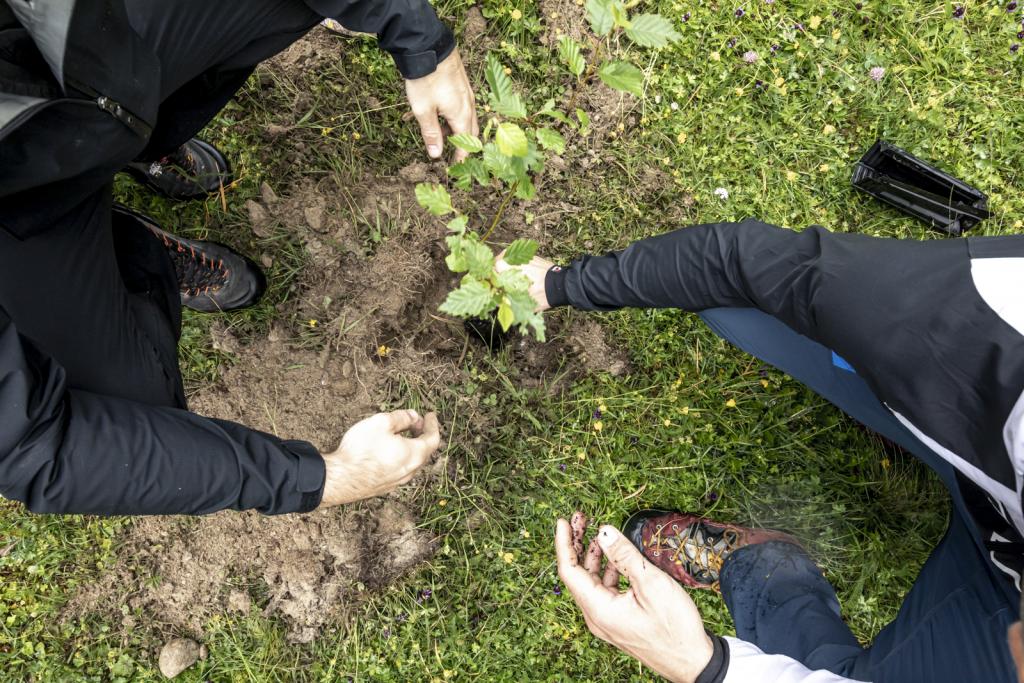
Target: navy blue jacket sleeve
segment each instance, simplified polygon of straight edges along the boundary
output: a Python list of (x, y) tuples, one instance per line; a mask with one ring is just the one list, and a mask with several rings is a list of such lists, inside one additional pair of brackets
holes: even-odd
[(306, 4), (323, 16), (333, 18), (350, 30), (378, 35), (379, 46), (391, 53), (401, 74), (408, 79), (420, 78), (433, 72), (437, 64), (444, 60), (454, 50), (455, 44), (452, 32), (438, 17), (428, 0), (306, 0)]
[(0, 307), (0, 496), (24, 502), (31, 511), (49, 513), (122, 514), (206, 514), (222, 509), (254, 509), (267, 514), (308, 511), (319, 505), (324, 479), (323, 458), (308, 442), (290, 442), (229, 422), (205, 418), (183, 410), (152, 406), (67, 388), (63, 368), (20, 335), (6, 313)]

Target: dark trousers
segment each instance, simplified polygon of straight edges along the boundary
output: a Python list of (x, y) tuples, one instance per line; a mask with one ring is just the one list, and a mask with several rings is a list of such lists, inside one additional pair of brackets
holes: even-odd
[(969, 521), (952, 466), (921, 443), (883, 406), (859, 376), (835, 363), (831, 351), (760, 311), (749, 309), (713, 309), (700, 314), (713, 331), (739, 348), (789, 374), (869, 428), (903, 447), (935, 470), (950, 491), (954, 503), (948, 533), (933, 552), (905, 600), (896, 619), (881, 631), (870, 647), (862, 649), (842, 619), (835, 592), (803, 550), (790, 544), (772, 543), (741, 548), (724, 564), (721, 580), (722, 591), (739, 636), (770, 654), (784, 654), (813, 669), (825, 669), (849, 678), (880, 683), (959, 683), (978, 681), (1011, 683), (1017, 679), (1006, 641), (1007, 627), (1018, 619), (1016, 599), (1003, 586)]
[[(317, 505), (323, 481), (323, 461), (310, 444), (289, 442), (230, 423), (188, 415), (176, 353), (181, 321), (180, 291), (169, 256), (160, 242), (128, 216), (112, 211), (113, 173), (142, 146), (125, 144), (128, 128), (105, 128), (84, 134), (95, 119), (84, 115), (82, 120), (31, 120), (21, 130), (58, 147), (65, 138), (102, 138), (112, 150), (133, 150), (75, 180), (77, 192), (63, 192), (60, 185), (34, 188), (30, 204), (20, 203), (12, 221), (20, 231), (0, 230), (0, 306), (29, 344), (61, 367), (75, 408), (64, 434), (90, 434), (97, 443), (87, 454), (88, 464), (81, 464), (74, 444), (46, 444), (46, 453), (54, 454), (33, 483), (17, 490), (41, 512), (154, 513), (204, 513), (225, 508), (255, 508), (268, 513), (303, 511)], [(286, 21), (278, 22), (270, 11), (258, 22), (248, 22), (246, 35), (231, 35), (240, 48), (214, 64), (203, 64), (185, 49), (161, 56), (164, 68), (189, 74), (163, 101), (156, 126), (141, 157), (151, 159), (167, 154), (196, 134), (222, 108), (259, 62), (286, 48), (321, 19), (301, 3), (268, 0), (265, 4), (280, 8)], [(153, 22), (146, 38), (173, 50), (174, 40), (162, 40), (157, 33), (172, 24)], [(210, 41), (226, 26), (208, 26)], [(252, 6), (224, 9), (252, 14)], [(173, 8), (163, 6), (163, 18), (173, 17)], [(19, 409), (18, 405), (0, 405), (0, 412)]]

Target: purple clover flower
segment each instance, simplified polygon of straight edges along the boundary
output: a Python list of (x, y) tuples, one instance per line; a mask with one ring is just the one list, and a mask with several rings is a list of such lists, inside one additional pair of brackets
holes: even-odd
[(630, 444), (632, 445), (636, 445), (639, 441), (638, 437), (634, 436), (630, 436)]
[(382, 637), (386, 640), (390, 639), (391, 635), (391, 631), (390, 628), (385, 627), (382, 632)]
[(753, 64), (758, 61), (759, 57), (756, 51), (752, 50), (749, 50), (743, 54), (743, 61), (748, 64)]
[(561, 596), (562, 594), (562, 589), (559, 583), (555, 582), (552, 592), (553, 595), (557, 596)]
[(1017, 34), (1018, 39), (1024, 39), (1024, 30), (1023, 30), (1019, 32)]
[(1020, 45), (1021, 44), (1015, 43), (1010, 46), (1010, 53), (1015, 54), (1019, 51)]
[(600, 410), (595, 410), (592, 415), (593, 419), (596, 420), (600, 420), (602, 416), (602, 414)]
[(565, 463), (560, 463), (562, 464), (559, 464), (558, 468), (561, 472), (565, 472), (567, 468), (567, 467)]
[(1014, 1), (1012, 1), (1007, 4), (1006, 11), (1008, 12), (1012, 12), (1016, 10), (1018, 6), (1018, 2)]
[(964, 16), (965, 12), (965, 8), (963, 5), (959, 5), (954, 8), (954, 10), (952, 14), (952, 18), (959, 20)]
[(774, 54), (781, 48), (778, 44), (774, 44), (770, 47), (770, 51), (773, 55)]
[(745, 14), (745, 10), (742, 8), (737, 8), (734, 14), (736, 18), (742, 18)]
[(732, 48), (737, 44), (738, 40), (738, 38), (734, 37), (727, 42), (727, 47), (731, 49)]
[(684, 23), (689, 21), (691, 17), (691, 12), (687, 12), (682, 16), (682, 20)]
[(802, 23), (798, 22), (797, 23), (793, 25), (793, 29), (800, 32), (804, 32), (804, 26)]
[(869, 74), (870, 78), (876, 82), (880, 82), (883, 78), (886, 72), (886, 70), (882, 67), (877, 66), (870, 69)]
[(718, 493), (716, 492), (710, 492), (708, 496), (709, 501), (713, 503), (717, 501), (719, 497)]

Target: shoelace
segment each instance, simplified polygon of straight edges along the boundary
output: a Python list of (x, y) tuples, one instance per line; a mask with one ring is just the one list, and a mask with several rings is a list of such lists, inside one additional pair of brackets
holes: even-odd
[(201, 250), (197, 252), (194, 247), (170, 238), (164, 235), (160, 235), (171, 257), (179, 284), (182, 292), (192, 296), (209, 293), (211, 289), (216, 290), (225, 285), (230, 275), (230, 269), (224, 266), (223, 258), (216, 261), (208, 259), (206, 254)]
[(671, 533), (666, 533), (666, 525), (658, 524), (648, 546), (656, 558), (663, 552), (670, 553), (669, 560), (680, 565), (690, 575), (705, 574), (713, 578), (712, 587), (717, 589), (718, 579), (725, 559), (737, 548), (739, 539), (738, 534), (730, 529), (724, 529), (717, 538), (706, 534), (701, 523), (695, 521), (681, 531), (677, 524), (670, 525)]

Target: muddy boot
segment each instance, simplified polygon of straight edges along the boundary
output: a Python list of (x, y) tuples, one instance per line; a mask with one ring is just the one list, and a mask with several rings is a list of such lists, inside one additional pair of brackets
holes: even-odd
[(222, 186), (231, 183), (231, 168), (224, 156), (213, 146), (194, 137), (171, 154), (153, 162), (134, 162), (127, 165), (124, 170), (159, 194), (170, 199), (181, 200), (203, 198), (219, 192)]

